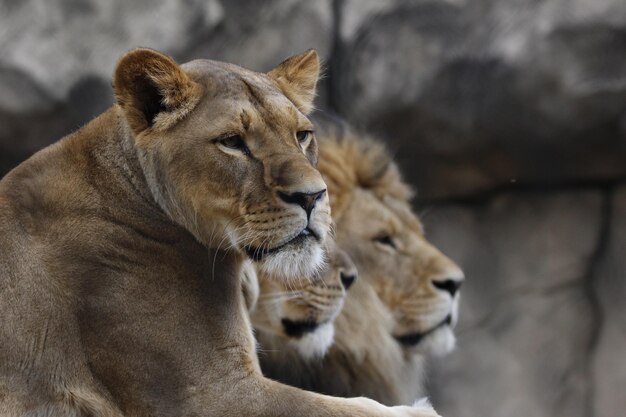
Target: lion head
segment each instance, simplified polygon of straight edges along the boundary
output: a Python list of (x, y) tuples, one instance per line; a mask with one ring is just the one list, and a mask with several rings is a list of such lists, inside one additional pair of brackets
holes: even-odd
[(238, 251), (257, 263), (261, 270), (278, 277), (307, 276), (314, 274), (323, 264), (323, 245), (330, 226), (329, 202), (324, 181), (315, 167), (318, 156), (318, 149), (311, 122), (305, 115), (311, 110), (319, 71), (319, 60), (316, 52), (312, 50), (288, 59), (267, 74), (254, 72), (231, 64), (207, 60), (196, 60), (180, 66), (167, 56), (149, 49), (136, 49), (122, 57), (115, 71), (114, 86), (118, 104), (133, 133), (135, 148), (153, 199), (169, 217), (193, 233), (198, 240), (211, 248)]
[(337, 243), (348, 252), (356, 264), (362, 279), (370, 284), (390, 311), (394, 320), (392, 336), (407, 351), (428, 354), (445, 354), (454, 347), (455, 339), (453, 328), (458, 318), (459, 288), (464, 278), (463, 272), (456, 264), (444, 255), (425, 238), (422, 225), (411, 209), (410, 200), (413, 193), (402, 179), (395, 163), (391, 160), (382, 144), (373, 140), (357, 136), (346, 127), (336, 125), (320, 137), (320, 169), (329, 188), (334, 220), (337, 224)]
[(357, 276), (357, 271), (349, 256), (335, 245), (333, 239), (328, 239), (326, 249), (328, 264), (314, 278), (289, 281), (278, 280), (264, 272), (255, 270), (252, 264), (247, 264), (242, 273), (243, 292), (251, 315), (251, 320), (263, 347), (272, 342), (267, 339), (281, 338), (297, 350), (301, 357), (306, 359), (323, 357), (334, 340), (334, 321), (342, 309), (347, 290), (351, 287)]

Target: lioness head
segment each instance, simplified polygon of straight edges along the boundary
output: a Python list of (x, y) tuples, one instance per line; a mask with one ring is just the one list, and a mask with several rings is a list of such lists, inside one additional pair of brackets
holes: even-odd
[(456, 342), (453, 330), (458, 314), (459, 289), (464, 277), (459, 267), (425, 239), (421, 223), (410, 207), (411, 191), (402, 180), (396, 166), (388, 156), (382, 144), (363, 138), (357, 138), (349, 131), (336, 130), (320, 137), (320, 170), (329, 186), (334, 215), (337, 226), (337, 243), (348, 252), (356, 264), (363, 280), (369, 282), (383, 302), (391, 311), (394, 321), (392, 334), (399, 344), (410, 351), (444, 354), (451, 350)]
[(262, 270), (280, 277), (309, 276), (323, 265), (323, 244), (331, 223), (326, 185), (315, 167), (319, 155), (312, 124), (305, 115), (311, 110), (319, 71), (319, 60), (316, 52), (312, 50), (288, 59), (267, 74), (254, 72), (231, 64), (200, 59), (180, 66), (170, 58), (151, 49), (136, 49), (122, 57), (115, 70), (114, 87), (118, 103), (132, 131), (133, 142), (153, 198), (168, 216), (189, 230), (200, 241), (211, 248), (238, 251), (259, 264)]
[[(288, 282), (277, 280), (262, 272), (256, 275), (259, 284), (254, 283), (255, 272), (251, 265), (243, 269), (243, 290), (251, 310), (251, 319), (256, 331), (285, 339), (306, 359), (324, 356), (334, 339), (334, 321), (342, 309), (346, 293), (357, 277), (357, 271), (349, 256), (335, 245), (333, 239), (327, 239), (327, 257), (329, 261), (325, 268), (319, 272), (318, 276), (310, 280), (305, 279)], [(258, 285), (258, 302), (251, 301), (256, 293), (255, 285)]]

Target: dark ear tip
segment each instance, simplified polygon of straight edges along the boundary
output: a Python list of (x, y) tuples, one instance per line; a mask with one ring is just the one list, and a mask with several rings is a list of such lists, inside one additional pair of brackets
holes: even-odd
[(139, 48), (134, 48), (128, 51), (122, 55), (118, 62), (118, 66), (122, 63), (127, 61), (142, 60), (153, 58), (162, 58), (171, 59), (166, 55), (153, 49), (144, 47), (137, 47)]
[(116, 67), (115, 74), (126, 68), (135, 68), (139, 65), (146, 65), (157, 62), (167, 62), (176, 65), (173, 59), (168, 56), (167, 55), (153, 49), (140, 47), (132, 49), (125, 53), (118, 61)]
[(302, 61), (308, 61), (312, 60), (316, 61), (319, 66), (320, 60), (320, 58), (318, 53), (316, 49), (311, 48), (311, 49), (306, 50), (302, 55), (301, 53)]
[[(191, 80), (172, 58), (160, 52), (147, 48), (136, 48), (123, 55), (118, 62), (113, 77), (113, 87), (117, 102), (124, 111), (131, 127), (136, 133), (153, 126), (157, 129), (164, 130), (180, 120), (196, 105), (202, 94), (202, 88)], [(157, 116), (166, 112), (167, 114), (157, 120)]]
[(169, 56), (150, 48), (141, 47), (132, 49), (125, 53), (118, 61), (114, 71), (113, 82), (114, 89), (119, 93), (121, 89), (129, 87), (129, 83), (133, 83), (135, 79), (136, 74), (145, 72), (147, 68), (154, 67), (156, 65), (163, 67), (163, 63), (171, 64), (173, 68), (177, 64)]
[(319, 54), (315, 48), (310, 48), (304, 52), (303, 55), (308, 56), (314, 56), (318, 58), (319, 58)]

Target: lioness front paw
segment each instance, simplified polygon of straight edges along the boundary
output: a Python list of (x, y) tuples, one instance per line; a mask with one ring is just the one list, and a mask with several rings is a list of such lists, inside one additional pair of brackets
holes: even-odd
[(363, 397), (349, 399), (355, 402), (367, 412), (362, 415), (382, 417), (441, 417), (434, 409), (426, 399), (414, 402), (413, 406), (398, 406), (388, 407), (371, 399)]
[(425, 417), (440, 417), (438, 413), (434, 409), (427, 398), (422, 398), (422, 399), (415, 401), (411, 407), (406, 406), (392, 407), (392, 410), (398, 412), (398, 416)]
[(432, 407), (428, 406), (395, 406), (390, 408), (394, 417), (441, 417)]

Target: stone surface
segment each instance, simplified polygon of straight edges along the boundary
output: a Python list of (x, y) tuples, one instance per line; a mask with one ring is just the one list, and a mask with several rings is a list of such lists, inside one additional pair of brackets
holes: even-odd
[(626, 362), (623, 358), (626, 347), (626, 186), (622, 186), (615, 191), (612, 197), (610, 228), (608, 229), (606, 246), (599, 265), (594, 282), (594, 288), (597, 292), (597, 301), (601, 312), (602, 326), (598, 328), (597, 341), (592, 347), (594, 355), (592, 374), (595, 389), (594, 396), (594, 417), (611, 417), (622, 414), (626, 408), (626, 395), (624, 394), (626, 385)]
[[(217, 0), (193, 0), (182, 3), (163, 0), (115, 1), (93, 0), (80, 1), (70, 0), (55, 0), (47, 1), (27, 0), (4, 3), (0, 21), (3, 31), (2, 41), (0, 45), (2, 64), (21, 71), (29, 76), (35, 84), (40, 86), (54, 99), (63, 100), (79, 79), (91, 76), (109, 81), (115, 64), (123, 52), (138, 45), (157, 48), (175, 55), (188, 47), (202, 33), (213, 28), (224, 19), (224, 10)], [(3, 99), (2, 108), (6, 107)]]
[(588, 292), (589, 266), (594, 258), (601, 231), (603, 201), (601, 192), (589, 191), (505, 193), (477, 204), (431, 207), (423, 219), (428, 237), (463, 267), (467, 277), (462, 294), (458, 347), (456, 352), (431, 364), (430, 395), (441, 414), (447, 417), (481, 416), (506, 417), (589, 417), (592, 388), (590, 384), (588, 348), (596, 326), (591, 296)]
[(231, 62), (260, 71), (267, 71), (286, 58), (310, 48), (315, 48), (324, 60), (328, 58), (332, 41), (332, 9), (330, 0), (315, 1), (295, 0), (273, 0), (264, 2), (264, 7), (259, 8), (256, 0), (237, 0), (223, 3), (225, 12), (223, 23), (218, 26), (216, 30), (206, 34), (187, 50), (185, 54), (188, 58), (203, 57)]
[(584, 1), (554, 0), (539, 1), (529, 0), (504, 1), (500, 0), (385, 2), (363, 8), (357, 0), (343, 2), (341, 54), (337, 58), (332, 102), (338, 111), (355, 123), (375, 130), (390, 138), (404, 166), (411, 169), (411, 180), (418, 185), (423, 196), (433, 198), (467, 195), (516, 182), (534, 184), (605, 180), (626, 176), (626, 21), (626, 3), (621, 0)]

